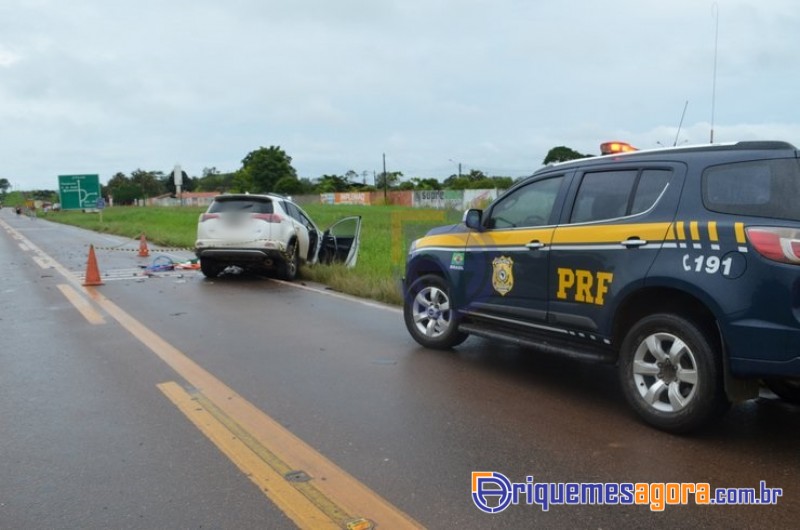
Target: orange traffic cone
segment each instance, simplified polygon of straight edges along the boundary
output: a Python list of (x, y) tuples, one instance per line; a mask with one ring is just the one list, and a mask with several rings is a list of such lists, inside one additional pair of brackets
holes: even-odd
[(86, 286), (98, 286), (103, 284), (99, 271), (93, 245), (90, 245), (85, 277), (83, 285)]
[(142, 233), (140, 237), (140, 243), (138, 255), (140, 257), (148, 257), (149, 255), (149, 251), (144, 233)]

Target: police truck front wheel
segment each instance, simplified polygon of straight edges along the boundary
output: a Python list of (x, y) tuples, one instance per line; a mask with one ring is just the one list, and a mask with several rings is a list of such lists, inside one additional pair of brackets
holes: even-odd
[(404, 307), (404, 319), (408, 330), (414, 339), (424, 347), (435, 349), (447, 349), (462, 343), (469, 335), (458, 330), (458, 323), (455, 310), (453, 306), (449, 287), (440, 276), (430, 274), (423, 276), (413, 282), (405, 294)]
[(729, 404), (724, 394), (721, 363), (714, 346), (715, 342), (707, 332), (693, 322), (675, 314), (655, 314), (642, 319), (635, 324), (625, 338), (620, 349), (619, 372), (622, 388), (629, 403), (646, 422), (662, 430), (676, 433), (687, 432), (703, 425), (721, 415)]

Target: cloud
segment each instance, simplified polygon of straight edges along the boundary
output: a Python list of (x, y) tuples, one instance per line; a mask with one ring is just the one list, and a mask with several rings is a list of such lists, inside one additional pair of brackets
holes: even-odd
[[(250, 150), (274, 144), (286, 149), (300, 175), (313, 178), (323, 174), (380, 170), (384, 152), (392, 168), (409, 176), (444, 177), (454, 172), (453, 160), (488, 173), (517, 176), (535, 171), (550, 148), (563, 144), (582, 152), (596, 153), (602, 140), (617, 139), (648, 147), (673, 144), (685, 102), (690, 101), (678, 141), (707, 142), (711, 120), (715, 16), (711, 5), (690, 0), (656, 3), (620, 0), (613, 5), (586, 0), (526, 2), (519, 0), (337, 0), (226, 0), (107, 2), (99, 0), (8, 0), (0, 8), (0, 118), (6, 126), (0, 140), (3, 177), (26, 188), (54, 187), (58, 173), (97, 172), (104, 181), (117, 172), (139, 168), (167, 170), (179, 162), (190, 174), (199, 175), (205, 166), (234, 171)], [(715, 107), (715, 138), (720, 141), (769, 137), (800, 143), (794, 108), (800, 76), (790, 66), (800, 43), (797, 12), (790, 0), (718, 0), (719, 29)]]
[(18, 62), (21, 58), (19, 55), (9, 50), (0, 47), (0, 67), (8, 68), (12, 66)]

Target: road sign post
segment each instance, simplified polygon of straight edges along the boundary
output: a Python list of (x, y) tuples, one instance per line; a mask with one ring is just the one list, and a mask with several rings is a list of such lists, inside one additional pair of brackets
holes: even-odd
[(102, 225), (103, 219), (103, 210), (105, 209), (106, 205), (104, 198), (102, 196), (98, 197), (95, 208), (99, 210), (99, 216), (100, 222)]

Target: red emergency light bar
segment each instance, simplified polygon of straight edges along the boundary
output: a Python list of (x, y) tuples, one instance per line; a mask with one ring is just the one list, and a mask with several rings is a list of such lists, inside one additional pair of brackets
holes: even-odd
[(625, 142), (612, 141), (602, 143), (600, 147), (602, 155), (615, 154), (627, 152), (637, 151), (638, 149)]

